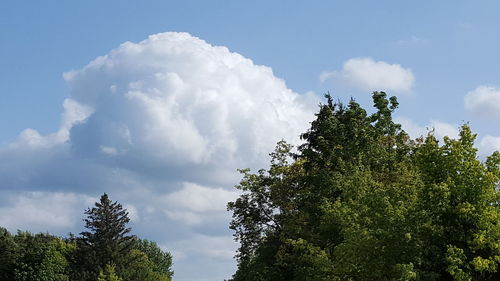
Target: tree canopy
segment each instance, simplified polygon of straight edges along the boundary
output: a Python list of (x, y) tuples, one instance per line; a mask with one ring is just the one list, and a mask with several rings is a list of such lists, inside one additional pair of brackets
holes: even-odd
[(482, 163), (478, 158), (474, 142), (475, 136), (467, 124), (463, 125), (458, 139), (444, 138), (442, 144), (431, 132), (425, 137), (411, 139), (391, 117), (398, 104), (396, 97), (387, 98), (385, 92), (373, 92), (373, 101), (375, 112), (371, 115), (352, 99), (346, 106), (327, 95), (308, 131), (301, 135), (304, 142), (295, 152), (290, 145), (281, 141), (271, 155), (270, 168), (253, 173), (242, 169), (243, 178), (237, 187), (244, 193), (227, 207), (234, 214), (230, 227), (240, 245), (237, 255), (238, 269), (231, 280), (457, 280), (500, 280), (500, 212), (499, 205), (500, 155), (497, 151)]

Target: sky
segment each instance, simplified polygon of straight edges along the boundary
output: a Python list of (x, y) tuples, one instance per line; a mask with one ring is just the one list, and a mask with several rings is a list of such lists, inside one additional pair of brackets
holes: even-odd
[(0, 225), (11, 230), (47, 231), (59, 235), (83, 231), (82, 212), (106, 192), (129, 210), (134, 234), (154, 241), (174, 255), (175, 279), (181, 281), (221, 280), (229, 278), (235, 270), (234, 253), (237, 246), (228, 227), (231, 215), (226, 210), (226, 203), (240, 195), (234, 187), (241, 178), (237, 168), (265, 168), (275, 144), (282, 139), (298, 145), (300, 133), (306, 131), (325, 92), (344, 101), (354, 98), (368, 109), (371, 105), (371, 91), (382, 90), (399, 98), (400, 106), (394, 117), (412, 137), (418, 137), (432, 128), (438, 137), (457, 136), (459, 127), (467, 122), (477, 134), (476, 144), (481, 159), (500, 148), (500, 22), (498, 1), (118, 1), (33, 1), (4, 0), (0, 5)]

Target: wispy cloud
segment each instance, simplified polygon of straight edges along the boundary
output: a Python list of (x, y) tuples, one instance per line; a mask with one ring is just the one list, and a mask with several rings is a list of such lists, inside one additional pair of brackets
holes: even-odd
[(473, 28), (473, 24), (468, 22), (458, 22), (460, 23), (456, 23), (455, 26), (456, 29), (461, 32), (468, 32), (472, 30)]
[(431, 41), (429, 39), (421, 37), (418, 37), (414, 35), (407, 39), (401, 39), (397, 41), (397, 44), (402, 45), (422, 45), (427, 44)]

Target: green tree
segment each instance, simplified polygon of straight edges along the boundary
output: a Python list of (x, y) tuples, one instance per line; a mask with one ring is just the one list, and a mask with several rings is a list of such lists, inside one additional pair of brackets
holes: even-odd
[(122, 274), (123, 278), (128, 281), (168, 281), (172, 280), (173, 272), (171, 268), (172, 266), (172, 256), (167, 252), (162, 251), (156, 243), (145, 239), (137, 239), (134, 244), (134, 248), (130, 253), (130, 262)]
[(79, 276), (74, 278), (81, 280), (95, 280), (100, 271), (104, 270), (107, 265), (114, 265), (116, 270), (119, 275), (127, 266), (130, 261), (130, 253), (134, 245), (135, 236), (129, 234), (131, 229), (126, 226), (130, 220), (128, 216), (128, 212), (117, 202), (112, 202), (106, 193), (101, 196), (100, 201), (95, 203), (95, 206), (86, 210), (85, 226), (88, 230), (80, 233), (81, 237), (77, 239), (79, 250), (76, 260), (76, 271)]
[(170, 281), (172, 276), (167, 273), (157, 271), (157, 268), (154, 262), (144, 253), (136, 249), (135, 249), (130, 252), (132, 262), (129, 264), (128, 268), (124, 270), (122, 274), (124, 279), (128, 281)]
[(34, 235), (27, 232), (19, 232), (14, 238), (18, 246), (17, 255), (14, 266), (14, 278), (9, 280), (20, 281), (68, 281), (70, 270), (68, 258), (74, 251), (74, 246), (65, 242), (61, 239), (48, 234), (38, 234)]
[(429, 136), (418, 145), (415, 151), (416, 164), (421, 172), (424, 184), (419, 198), (418, 212), (422, 214), (423, 222), (420, 233), (422, 245), (423, 262), (421, 266), (424, 275), (430, 272), (435, 276), (452, 276), (454, 280), (499, 280), (500, 276), (498, 268), (500, 260), (500, 211), (499, 207), (500, 155), (497, 151), (482, 164), (477, 158), (477, 150), (474, 146), (475, 135), (468, 126), (464, 125), (461, 129), (459, 139), (455, 140), (445, 138), (442, 147), (433, 136)]
[(172, 255), (168, 252), (162, 250), (155, 242), (144, 239), (137, 239), (134, 248), (140, 251), (146, 255), (149, 261), (151, 261), (151, 270), (159, 274), (167, 276), (171, 279), (173, 275), (172, 266)]
[[(285, 266), (284, 260), (279, 260), (277, 254), (284, 242), (291, 238), (283, 235), (293, 231), (297, 232), (305, 221), (297, 211), (297, 205), (300, 199), (298, 194), (300, 187), (298, 183), (303, 170), (301, 164), (291, 164), (291, 146), (282, 141), (278, 143), (276, 150), (271, 155), (271, 168), (267, 171), (261, 170), (256, 174), (252, 174), (247, 170), (240, 170), (244, 175), (243, 179), (237, 187), (244, 192), (237, 200), (228, 204), (228, 209), (233, 212), (233, 220), (230, 226), (235, 232), (235, 238), (240, 241), (241, 246), (238, 251), (237, 257), (239, 264), (239, 269), (232, 280), (292, 280), (290, 276), (294, 272)], [(290, 232), (284, 230), (285, 225)]]
[(388, 98), (384, 92), (374, 92), (373, 97), (375, 113), (369, 114), (352, 99), (347, 106), (334, 102), (331, 96), (327, 95), (327, 104), (322, 104), (309, 130), (301, 136), (305, 143), (298, 147), (298, 153), (291, 153), (291, 147), (282, 141), (271, 155), (271, 168), (253, 174), (243, 169), (243, 179), (237, 187), (244, 192), (237, 200), (228, 204), (228, 209), (234, 214), (230, 226), (240, 244), (237, 255), (238, 269), (233, 277), (233, 281), (246, 280), (499, 280), (498, 270), (500, 242), (499, 207), (500, 156), (496, 152), (483, 163), (477, 160), (473, 134), (467, 126), (463, 126), (458, 141), (447, 138), (442, 146), (431, 133), (425, 138), (413, 140), (392, 119), (392, 113), (399, 106), (395, 97)]

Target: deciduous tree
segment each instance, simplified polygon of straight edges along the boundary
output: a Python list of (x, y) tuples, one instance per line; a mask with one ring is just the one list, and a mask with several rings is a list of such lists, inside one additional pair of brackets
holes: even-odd
[(271, 156), (271, 168), (253, 173), (243, 169), (243, 178), (237, 188), (244, 192), (237, 200), (228, 204), (228, 209), (234, 214), (230, 226), (240, 244), (237, 255), (238, 269), (233, 277), (234, 281), (249, 280), (500, 280), (500, 211), (499, 207), (500, 153), (495, 153), (484, 162), (479, 161), (473, 144), (475, 136), (467, 125), (462, 126), (459, 138), (455, 140), (446, 137), (442, 146), (431, 132), (425, 137), (413, 141), (392, 119), (392, 114), (399, 104), (395, 97), (388, 98), (384, 92), (374, 92), (373, 97), (375, 112), (369, 115), (354, 99), (345, 106), (328, 95), (326, 104), (322, 104), (309, 130), (302, 135), (304, 142), (294, 154), (289, 145), (281, 141)]

